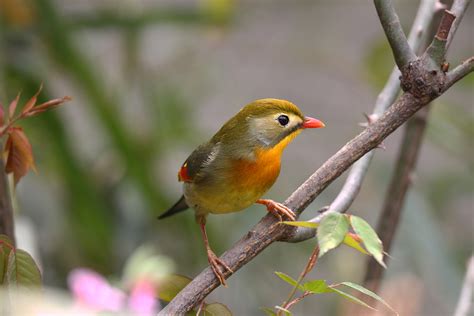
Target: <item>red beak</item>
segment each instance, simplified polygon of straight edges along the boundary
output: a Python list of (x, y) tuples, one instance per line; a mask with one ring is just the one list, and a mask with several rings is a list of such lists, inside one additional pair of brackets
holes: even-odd
[(325, 124), (321, 121), (317, 119), (309, 117), (305, 117), (304, 123), (302, 124), (303, 128), (321, 128), (325, 127)]

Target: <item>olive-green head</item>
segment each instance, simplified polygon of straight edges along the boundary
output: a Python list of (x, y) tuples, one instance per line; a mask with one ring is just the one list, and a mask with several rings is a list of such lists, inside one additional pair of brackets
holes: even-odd
[(255, 147), (263, 147), (270, 148), (276, 146), (284, 139), (291, 140), (288, 136), (296, 136), (301, 129), (325, 127), (321, 121), (309, 117), (305, 117), (296, 105), (286, 100), (268, 98), (254, 101), (244, 107), (220, 129), (212, 139), (211, 142), (222, 144), (235, 154), (244, 156), (255, 150)]

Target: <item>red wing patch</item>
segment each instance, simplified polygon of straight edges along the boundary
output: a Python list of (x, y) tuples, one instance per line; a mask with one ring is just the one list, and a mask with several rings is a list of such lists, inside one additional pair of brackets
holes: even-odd
[(178, 180), (181, 182), (191, 182), (192, 179), (191, 178), (188, 173), (187, 161), (182, 166), (178, 172)]

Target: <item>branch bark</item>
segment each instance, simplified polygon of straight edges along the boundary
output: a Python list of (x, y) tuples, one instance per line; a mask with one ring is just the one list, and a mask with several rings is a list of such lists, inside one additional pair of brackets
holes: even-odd
[(405, 67), (408, 63), (416, 58), (414, 51), (410, 47), (402, 28), (397, 14), (396, 13), (391, 0), (373, 0), (381, 23), (392, 50), (395, 61), (399, 69)]
[(474, 70), (474, 56), (472, 56), (466, 60), (451, 71), (447, 73), (446, 77), (447, 79), (447, 84), (451, 85), (463, 78)]
[(8, 236), (15, 246), (14, 222), (13, 217), (13, 210), (10, 191), (8, 177), (5, 171), (5, 167), (4, 160), (0, 157), (0, 234), (4, 234)]

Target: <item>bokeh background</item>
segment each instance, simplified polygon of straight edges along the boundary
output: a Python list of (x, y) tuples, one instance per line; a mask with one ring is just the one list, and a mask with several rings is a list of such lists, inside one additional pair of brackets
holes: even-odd
[[(394, 63), (371, 0), (352, 0), (316, 1), (150, 0), (0, 0), (0, 100), (5, 105), (21, 90), (25, 100), (43, 83), (42, 99), (70, 95), (74, 100), (61, 108), (24, 122), (23, 126), (31, 139), (39, 173), (30, 174), (20, 182), (16, 194), (16, 221), (19, 247), (28, 249), (41, 264), (45, 285), (65, 288), (67, 272), (76, 267), (90, 267), (112, 278), (120, 274), (125, 260), (140, 245), (151, 244), (175, 262), (175, 272), (193, 277), (207, 265), (199, 230), (190, 211), (162, 221), (155, 218), (178, 198), (182, 192), (175, 173), (189, 153), (199, 144), (207, 139), (242, 106), (257, 98), (271, 97), (288, 99), (299, 105), (305, 114), (322, 119), (328, 125), (325, 129), (305, 132), (292, 143), (284, 154), (281, 177), (266, 196), (282, 201), (322, 163), (362, 129), (358, 125), (369, 112)], [(466, 260), (473, 250), (474, 78), (471, 74), (434, 103), (414, 183), (408, 198), (390, 262), (383, 297), (406, 315), (448, 315), (453, 311), (459, 293)], [(281, 304), (291, 288), (274, 275), (275, 270), (297, 277), (316, 242), (311, 240), (300, 244), (274, 244), (230, 279), (228, 288), (219, 288), (207, 300), (225, 303), (236, 315), (263, 315), (259, 307)], [(351, 210), (375, 225), (393, 168), (401, 134), (399, 130), (386, 141), (386, 151), (378, 150), (362, 190)], [(230, 247), (265, 214), (264, 208), (256, 206), (235, 214), (208, 217), (208, 227), (212, 247), (219, 253)], [(342, 247), (321, 259), (309, 278), (323, 278), (331, 282), (348, 281), (361, 282), (366, 258), (351, 249)], [(474, 9), (470, 6), (449, 52), (449, 60), (453, 66), (473, 53)], [(296, 315), (342, 315), (346, 309), (339, 298), (329, 295), (306, 299), (294, 308)], [(304, 212), (304, 218), (313, 217), (319, 208), (330, 203), (340, 188), (343, 179), (338, 179)], [(402, 23), (408, 32), (419, 1), (401, 0), (395, 2)]]

